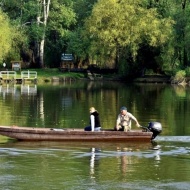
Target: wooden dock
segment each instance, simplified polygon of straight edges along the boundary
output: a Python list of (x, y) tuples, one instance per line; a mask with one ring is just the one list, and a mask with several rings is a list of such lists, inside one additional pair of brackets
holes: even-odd
[(21, 77), (18, 78), (17, 75), (16, 71), (0, 71), (0, 81), (1, 85), (3, 83), (11, 83), (22, 84), (28, 81), (31, 82), (35, 83), (36, 85), (37, 81), (37, 72), (35, 71), (31, 71), (27, 70), (29, 71), (22, 71), (21, 73)]

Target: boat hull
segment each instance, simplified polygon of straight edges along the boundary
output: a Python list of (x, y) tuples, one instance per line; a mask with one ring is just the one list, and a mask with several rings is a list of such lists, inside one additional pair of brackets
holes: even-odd
[(112, 141), (110, 142), (117, 141), (123, 142), (128, 141), (150, 141), (152, 136), (152, 132), (144, 132), (141, 130), (133, 130), (129, 132), (117, 131), (110, 130), (94, 131), (85, 131), (82, 129), (63, 129), (41, 128), (23, 127), (11, 126), (13, 127), (5, 126), (0, 126), (0, 133), (1, 135), (20, 140), (29, 141), (105, 141)]

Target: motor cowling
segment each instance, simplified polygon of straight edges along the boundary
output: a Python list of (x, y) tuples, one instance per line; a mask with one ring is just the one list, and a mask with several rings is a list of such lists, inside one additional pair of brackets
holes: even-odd
[(149, 122), (148, 127), (147, 127), (149, 131), (151, 131), (153, 133), (151, 139), (151, 140), (155, 139), (157, 135), (159, 135), (162, 131), (162, 127), (161, 123), (157, 122)]

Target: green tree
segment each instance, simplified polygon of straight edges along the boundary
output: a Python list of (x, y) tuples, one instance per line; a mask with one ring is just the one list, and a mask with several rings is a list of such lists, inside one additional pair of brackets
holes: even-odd
[(46, 36), (45, 56), (45, 60), (47, 64), (51, 67), (58, 67), (60, 63), (61, 52), (62, 53), (71, 53), (73, 52), (68, 52), (68, 44), (69, 37), (72, 32), (74, 32), (76, 23), (77, 22), (76, 18), (76, 14), (73, 9), (73, 2), (70, 0), (52, 0), (52, 5), (51, 3), (50, 10), (49, 19), (47, 27)]
[(117, 57), (119, 57), (119, 51), (122, 47), (129, 52), (134, 60), (137, 55), (139, 47), (140, 49), (141, 44), (145, 43), (153, 47), (157, 47), (163, 45), (170, 39), (172, 32), (172, 27), (173, 21), (168, 18), (160, 18), (159, 14), (155, 8), (149, 8), (148, 10), (141, 0), (135, 0), (137, 1), (129, 0), (119, 0), (121, 1), (113, 0), (109, 0), (105, 1), (101, 0), (94, 6), (91, 16), (87, 19), (86, 23), (86, 27), (92, 40), (100, 44), (104, 47), (106, 47), (107, 51), (111, 52)]
[[(68, 35), (69, 31), (73, 26), (75, 22), (75, 14), (72, 9), (73, 0), (17, 0), (19, 1), (11, 0), (0, 0), (0, 5), (4, 11), (8, 14), (12, 21), (16, 22), (21, 31), (25, 31), (25, 32), (28, 37), (28, 51), (26, 46), (21, 50), (22, 54), (21, 55), (23, 59), (30, 56), (30, 61), (34, 67), (43, 67), (48, 64), (50, 65), (49, 61), (56, 62), (55, 57), (60, 57), (62, 51), (65, 47), (65, 41), (68, 40)], [(48, 62), (45, 65), (44, 61)]]
[[(23, 60), (24, 61), (28, 61), (34, 63), (39, 62), (39, 58), (40, 50), (39, 52), (40, 42), (42, 39), (44, 29), (42, 24), (39, 24), (40, 20), (39, 19), (40, 11), (41, 13), (40, 4), (41, 0), (37, 0), (34, 4), (34, 0), (0, 0), (2, 10), (8, 15), (11, 20), (12, 23), (19, 29), (21, 34), (25, 33), (27, 37), (25, 40), (24, 45), (18, 44), (17, 42), (17, 48), (20, 48), (20, 54)], [(38, 20), (39, 22), (36, 21)]]
[(176, 59), (175, 59), (179, 64), (181, 67), (182, 68), (186, 68), (184, 67), (190, 66), (190, 37), (190, 27), (189, 29), (190, 21), (190, 5), (189, 1), (183, 0), (181, 1), (174, 2), (176, 6), (175, 7), (175, 11), (172, 15), (176, 22), (174, 29), (175, 29), (175, 42), (174, 40), (175, 55), (174, 55)]
[(11, 24), (10, 20), (7, 15), (0, 10), (0, 29), (1, 27), (0, 34), (0, 62), (5, 61), (5, 60), (12, 48), (12, 45), (15, 44), (14, 41), (15, 43), (14, 39), (17, 40), (14, 38), (18, 33), (17, 34), (16, 30)]
[(66, 42), (67, 47), (67, 51), (74, 54), (75, 56), (75, 63), (76, 67), (82, 67), (87, 63), (90, 61), (88, 59), (89, 55), (88, 50), (91, 42), (91, 41), (92, 40), (87, 37), (85, 32), (86, 30), (84, 27), (84, 23), (86, 18), (91, 15), (92, 10), (94, 5), (97, 1), (98, 0), (73, 0), (73, 9), (76, 15), (76, 23), (73, 31), (72, 29), (69, 34), (67, 44)]
[(189, 38), (190, 34), (190, 30), (189, 26), (190, 22), (190, 5), (189, 1), (185, 0), (166, 0), (168, 1), (162, 0), (149, 0), (149, 7), (153, 8), (157, 8), (158, 11), (160, 15), (164, 18), (170, 17), (171, 18), (175, 21), (175, 23), (173, 27), (173, 35), (172, 37), (164, 47), (162, 47), (162, 52), (160, 57), (163, 61), (164, 63), (164, 69), (167, 70), (171, 70), (174, 75), (177, 70), (183, 69), (189, 66), (190, 66), (190, 50), (189, 52), (190, 42)]

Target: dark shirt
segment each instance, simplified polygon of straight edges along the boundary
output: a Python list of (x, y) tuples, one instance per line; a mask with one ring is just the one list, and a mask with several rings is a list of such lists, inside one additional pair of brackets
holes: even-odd
[(96, 111), (92, 113), (89, 115), (93, 115), (95, 119), (95, 129), (97, 127), (101, 127), (100, 122), (99, 113)]

